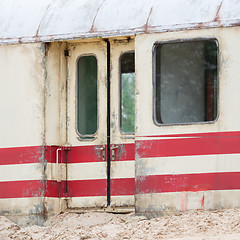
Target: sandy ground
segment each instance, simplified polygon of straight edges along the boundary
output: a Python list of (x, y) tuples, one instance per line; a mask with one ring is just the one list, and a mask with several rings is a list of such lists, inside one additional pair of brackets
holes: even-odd
[(0, 240), (15, 239), (22, 239), (26, 240), (35, 239), (39, 240), (74, 239), (149, 239), (172, 239), (177, 240), (184, 239), (188, 240), (193, 239), (199, 240), (206, 239), (216, 239), (231, 240), (240, 239), (240, 209), (231, 209), (229, 210), (209, 212), (205, 211), (197, 211), (189, 212), (176, 216), (172, 216), (156, 218), (149, 220), (142, 216), (140, 217), (133, 214), (121, 214), (99, 213), (90, 212), (82, 214), (70, 213), (65, 213), (51, 218), (46, 222), (44, 227), (36, 226), (21, 228), (6, 218), (0, 216)]

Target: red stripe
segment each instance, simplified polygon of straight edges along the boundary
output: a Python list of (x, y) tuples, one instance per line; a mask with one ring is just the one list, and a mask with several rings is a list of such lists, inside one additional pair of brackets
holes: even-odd
[(115, 161), (126, 161), (135, 160), (135, 144), (133, 143), (129, 144), (122, 144), (114, 145), (114, 147), (118, 146), (117, 147), (115, 150)]
[(39, 197), (44, 195), (43, 186), (43, 182), (39, 180), (35, 180), (31, 181), (20, 181), (4, 182), (0, 182), (0, 198), (15, 198), (34, 197)]
[(210, 137), (188, 138), (170, 139), (150, 140), (138, 141), (136, 142), (137, 148), (137, 153), (139, 157), (144, 158), (157, 157), (180, 156), (199, 155), (222, 154), (229, 154), (240, 153), (240, 136), (230, 137), (226, 137), (221, 136), (217, 137)]
[(6, 148), (0, 148), (0, 165), (19, 164), (33, 163), (37, 163), (41, 161), (43, 161), (42, 154), (42, 147), (40, 146), (33, 146), (31, 147), (26, 147)]
[(80, 180), (68, 181), (67, 183), (68, 191), (68, 195), (71, 197), (79, 197), (98, 196), (106, 196), (107, 192), (107, 180), (105, 179), (99, 179), (97, 180)]
[(171, 192), (193, 191), (193, 192), (197, 191), (220, 190), (227, 190), (240, 189), (240, 172), (231, 172), (229, 173), (226, 172), (222, 173), (215, 173), (193, 174), (169, 175), (153, 175), (141, 177), (138, 177), (136, 181), (136, 194), (158, 193)]
[(94, 162), (99, 162), (103, 161), (102, 158), (102, 152), (101, 150), (97, 150), (96, 148), (100, 148), (103, 146), (96, 146), (93, 145), (89, 146), (77, 146), (71, 147), (71, 149), (67, 154), (68, 163), (75, 163)]
[[(71, 147), (71, 150), (67, 152), (67, 159), (68, 163), (76, 163), (95, 162), (101, 162), (103, 161), (102, 156), (102, 150), (96, 149), (98, 148), (102, 148), (102, 145), (92, 145), (90, 146), (77, 146)], [(120, 144), (118, 145), (113, 145), (116, 147), (115, 152), (115, 161), (125, 161), (134, 160), (135, 158), (135, 144)], [(105, 155), (106, 157), (106, 153), (105, 151)]]
[(66, 183), (65, 181), (61, 182), (54, 181), (48, 180), (49, 181), (34, 180), (30, 180), (28, 181), (16, 181), (4, 182), (0, 182), (0, 198), (14, 198), (35, 197), (53, 197), (57, 198), (60, 196), (65, 196), (66, 188)]
[(135, 178), (127, 178), (123, 179), (112, 179), (111, 182), (111, 196), (126, 195), (134, 195), (135, 193)]
[(45, 185), (44, 188), (45, 191), (44, 196), (47, 197), (53, 197), (57, 198), (61, 196), (61, 190), (62, 184), (61, 184), (62, 182), (53, 181), (49, 180), (47, 180)]
[[(58, 146), (45, 146), (45, 158), (47, 162), (52, 163), (56, 163), (56, 155), (57, 149), (61, 148)], [(59, 160), (61, 159), (61, 155), (62, 153), (60, 150), (59, 156)]]

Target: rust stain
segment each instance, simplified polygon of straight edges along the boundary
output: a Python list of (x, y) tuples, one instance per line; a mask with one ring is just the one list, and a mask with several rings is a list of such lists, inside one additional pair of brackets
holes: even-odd
[(93, 20), (91, 28), (89, 32), (91, 33), (92, 32), (96, 32), (97, 30), (95, 26), (95, 21), (100, 9), (101, 8), (103, 4), (106, 0), (103, 0), (99, 7), (98, 8)]
[(204, 209), (204, 194), (200, 202), (201, 208), (202, 209)]
[(145, 34), (146, 33), (148, 33), (148, 28), (149, 28), (148, 24), (149, 26), (149, 21), (153, 8), (152, 6), (149, 13), (149, 14), (147, 18), (147, 20), (144, 26), (143, 26)]
[(181, 211), (186, 211), (188, 204), (188, 193), (187, 192), (183, 192), (183, 193), (181, 197)]
[(200, 29), (204, 28), (204, 24), (205, 23), (201, 22), (197, 24), (196, 29)]
[(221, 24), (221, 22), (219, 14), (220, 10), (222, 6), (222, 2), (221, 2), (217, 9), (216, 15), (214, 19), (214, 22), (219, 22), (217, 23)]
[(43, 20), (46, 15), (47, 12), (52, 3), (52, 1), (47, 7), (41, 19), (36, 32), (35, 36), (35, 40), (36, 42), (39, 41), (39, 31)]

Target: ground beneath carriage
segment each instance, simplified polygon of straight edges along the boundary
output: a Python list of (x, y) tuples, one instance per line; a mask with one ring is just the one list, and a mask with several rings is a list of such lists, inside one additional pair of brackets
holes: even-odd
[(134, 216), (134, 214), (129, 214), (125, 215), (121, 214), (99, 213), (90, 212), (82, 214), (70, 213), (65, 213), (51, 218), (46, 222), (44, 227), (35, 226), (23, 228), (19, 228), (16, 224), (4, 217), (0, 217), (0, 240), (15, 239), (22, 239), (26, 240), (35, 239), (53, 240), (58, 239), (129, 239), (184, 239), (188, 240), (193, 239), (201, 240), (206, 239), (232, 239), (240, 239), (240, 209), (232, 209), (227, 210), (210, 212), (204, 211), (194, 211), (175, 216), (156, 218), (149, 220), (144, 217)]

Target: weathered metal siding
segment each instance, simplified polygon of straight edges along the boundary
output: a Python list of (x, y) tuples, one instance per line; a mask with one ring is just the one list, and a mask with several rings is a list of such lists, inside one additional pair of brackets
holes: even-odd
[(46, 100), (45, 109), (45, 158), (47, 162), (45, 177), (50, 187), (45, 194), (45, 203), (46, 215), (50, 216), (65, 210), (66, 205), (66, 201), (60, 197), (65, 197), (66, 191), (66, 159), (65, 152), (63, 149), (67, 142), (66, 129), (66, 107), (67, 101), (66, 97), (67, 93), (66, 86), (67, 73), (66, 58), (64, 55), (64, 51), (66, 48), (66, 43), (58, 42), (46, 44), (45, 60), (46, 64), (46, 70), (47, 74), (46, 78), (45, 91)]
[[(240, 187), (239, 183), (240, 175), (240, 153), (239, 149), (240, 139), (240, 113), (238, 109), (240, 98), (238, 92), (233, 90), (240, 88), (238, 79), (239, 71), (238, 61), (240, 52), (239, 41), (240, 36), (238, 27), (231, 28), (184, 31), (136, 36), (136, 77), (137, 81), (136, 88), (136, 169), (136, 212), (151, 215), (195, 209), (212, 209), (240, 207)], [(219, 43), (218, 73), (219, 77), (219, 117), (215, 123), (207, 123), (166, 126), (158, 126), (153, 123), (153, 86), (152, 82), (153, 66), (153, 46), (155, 42), (188, 39), (195, 38), (216, 38)]]
[(130, 35), (146, 33), (172, 31), (182, 29), (197, 29), (214, 27), (233, 26), (239, 24), (240, 14), (240, 2), (236, 0), (232, 1), (226, 0), (217, 0), (213, 1), (209, 0), (198, 0), (194, 1), (184, 0), (158, 1), (154, 0), (144, 1), (124, 0), (120, 2), (116, 0), (91, 0), (74, 1), (52, 0), (34, 1), (24, 0), (20, 2), (12, 1), (0, 0), (0, 44), (20, 43), (24, 42), (47, 41), (86, 38), (116, 36)]
[(43, 222), (44, 204), (43, 206), (44, 178), (44, 150), (43, 146), (44, 142), (44, 85), (45, 79), (44, 66), (44, 44), (35, 43), (30, 45), (4, 46), (0, 46), (0, 65), (1, 77), (0, 100), (1, 123), (0, 128), (1, 137), (0, 140), (0, 213), (23, 223), (34, 222), (40, 223)]

